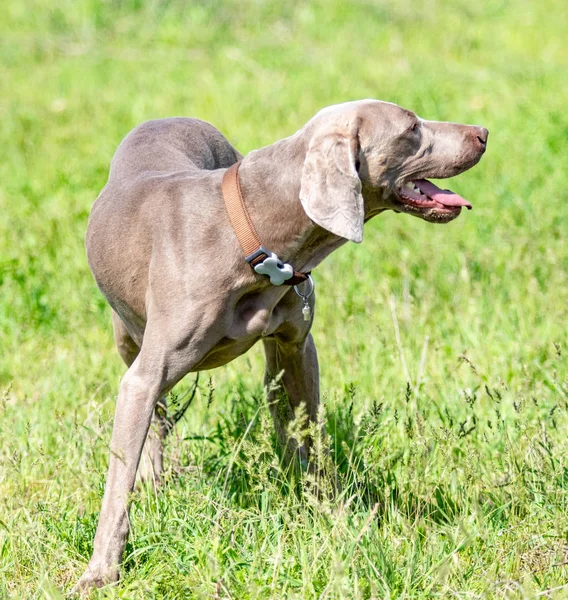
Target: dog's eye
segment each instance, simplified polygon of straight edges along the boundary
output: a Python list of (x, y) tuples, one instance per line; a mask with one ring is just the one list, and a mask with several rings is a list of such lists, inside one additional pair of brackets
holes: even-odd
[(418, 122), (414, 122), (410, 129), (410, 131), (411, 131), (415, 132), (418, 126)]

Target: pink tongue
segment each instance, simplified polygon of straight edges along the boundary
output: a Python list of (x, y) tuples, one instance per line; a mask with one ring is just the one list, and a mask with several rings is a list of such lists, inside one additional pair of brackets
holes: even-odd
[(424, 194), (443, 205), (448, 206), (457, 206), (462, 207), (464, 206), (471, 210), (472, 205), (466, 200), (457, 194), (454, 193), (449, 190), (442, 190), (428, 180), (422, 179), (412, 181), (414, 184), (419, 187)]

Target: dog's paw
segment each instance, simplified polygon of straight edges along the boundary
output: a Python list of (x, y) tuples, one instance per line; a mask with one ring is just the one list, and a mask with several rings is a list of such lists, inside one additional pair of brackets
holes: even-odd
[(119, 570), (115, 567), (106, 567), (99, 565), (88, 565), (85, 571), (77, 583), (72, 589), (69, 594), (72, 597), (83, 597), (87, 596), (90, 590), (94, 588), (99, 588), (109, 584), (117, 582), (119, 578)]

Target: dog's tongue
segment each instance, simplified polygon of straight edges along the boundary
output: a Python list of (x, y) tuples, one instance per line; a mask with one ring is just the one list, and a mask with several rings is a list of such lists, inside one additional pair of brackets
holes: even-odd
[(413, 182), (416, 186), (418, 186), (423, 193), (440, 204), (447, 206), (472, 208), (472, 205), (466, 200), (457, 194), (449, 190), (442, 190), (428, 180), (420, 179)]

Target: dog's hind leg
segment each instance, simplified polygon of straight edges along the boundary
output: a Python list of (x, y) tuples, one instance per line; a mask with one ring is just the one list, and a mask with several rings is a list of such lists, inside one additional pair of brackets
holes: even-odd
[(74, 593), (80, 592), (119, 580), (119, 567), (129, 531), (129, 504), (143, 447), (157, 402), (184, 376), (201, 361), (207, 352), (218, 343), (219, 338), (212, 335), (207, 322), (202, 316), (205, 311), (200, 307), (201, 320), (190, 314), (187, 319), (188, 326), (173, 325), (158, 319), (154, 325), (149, 319), (140, 351), (122, 379), (118, 396), (111, 442), (109, 467), (101, 511), (94, 542), (93, 554), (85, 572), (74, 589)]
[[(154, 486), (160, 483), (163, 467), (163, 443), (172, 426), (166, 418), (167, 411), (166, 398), (164, 395), (158, 402), (154, 410), (151, 423), (142, 454), (136, 478), (143, 482), (151, 482)], [(138, 355), (140, 348), (132, 338), (118, 314), (113, 309), (112, 317), (114, 337), (118, 352), (128, 367), (130, 367)]]
[(112, 309), (112, 320), (115, 344), (120, 355), (127, 367), (130, 367), (139, 353), (140, 349), (139, 345), (136, 343), (127, 330), (122, 320), (116, 312)]

